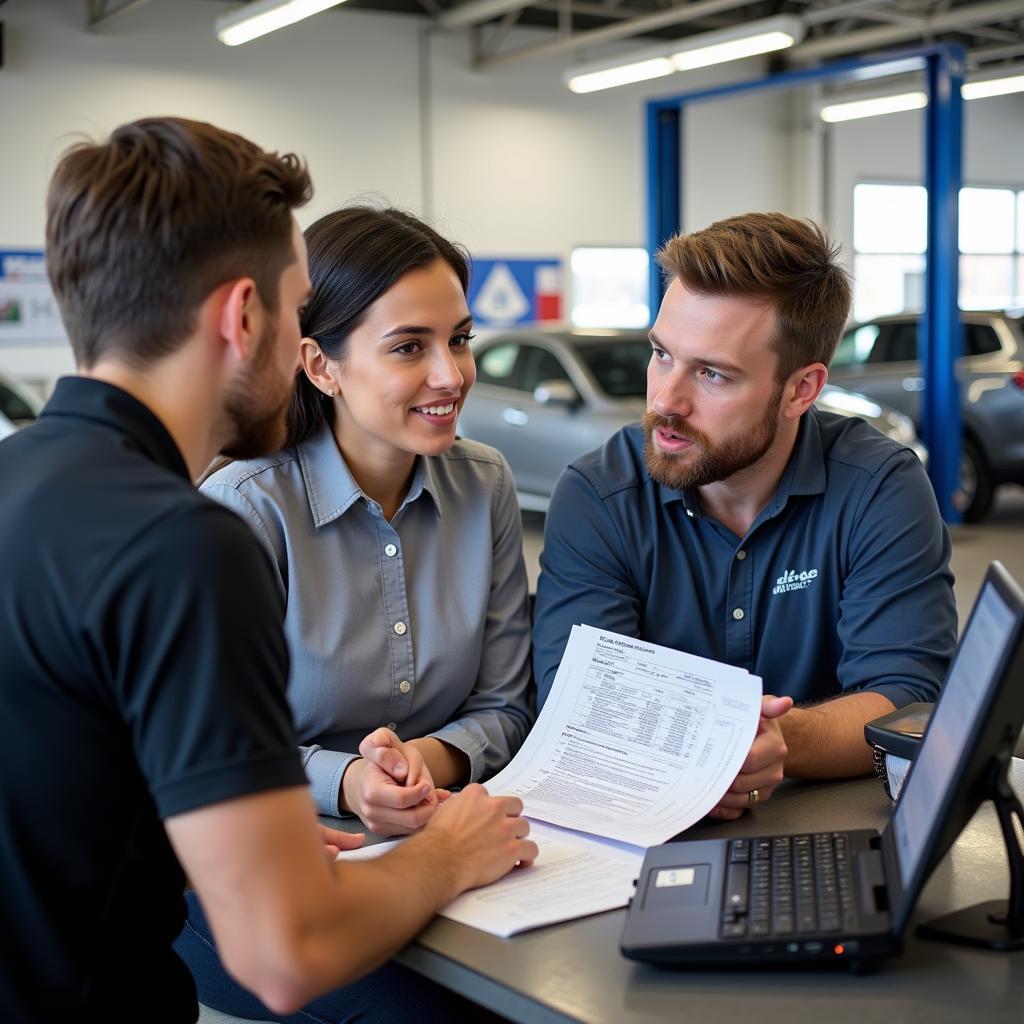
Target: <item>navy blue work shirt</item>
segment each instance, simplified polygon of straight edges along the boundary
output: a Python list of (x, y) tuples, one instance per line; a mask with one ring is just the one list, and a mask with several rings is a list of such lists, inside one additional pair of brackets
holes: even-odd
[(744, 668), (763, 678), (765, 694), (790, 695), (799, 705), (865, 689), (881, 693), (896, 705), (935, 700), (956, 643), (956, 614), (949, 563), (950, 541), (926, 475), (916, 455), (860, 420), (811, 410), (803, 416), (795, 446), (775, 495), (742, 538), (702, 511), (695, 491), (667, 489), (650, 478), (645, 465), (642, 427), (637, 423), (621, 429), (604, 446), (570, 464), (556, 486), (547, 518), (535, 617), (534, 664), (541, 706), (546, 699), (573, 624), (589, 624)]

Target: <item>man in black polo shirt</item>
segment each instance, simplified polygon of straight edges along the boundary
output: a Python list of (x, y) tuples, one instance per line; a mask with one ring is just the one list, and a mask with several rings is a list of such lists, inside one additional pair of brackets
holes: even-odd
[(47, 260), (81, 375), (61, 380), (38, 424), (0, 444), (0, 869), (4, 890), (0, 959), (0, 1021), (194, 1021), (198, 1011), (192, 979), (170, 947), (183, 922), (184, 867), (205, 905), (227, 968), (277, 1012), (286, 1012), (380, 964), (459, 891), (490, 881), (536, 854), (518, 800), (494, 799), (475, 786), (439, 807), (425, 831), (379, 861), (338, 866), (325, 855), (324, 843), (353, 846), (352, 836), (319, 834), (284, 699), (289, 659), (282, 634), (283, 607), (266, 558), (243, 522), (195, 492), (190, 482), (219, 450), (246, 458), (280, 445), (299, 352), (298, 311), (310, 292), (304, 245), (292, 213), (312, 192), (304, 166), (206, 124), (157, 118), (121, 127), (104, 145), (77, 145), (58, 165), (48, 196)]

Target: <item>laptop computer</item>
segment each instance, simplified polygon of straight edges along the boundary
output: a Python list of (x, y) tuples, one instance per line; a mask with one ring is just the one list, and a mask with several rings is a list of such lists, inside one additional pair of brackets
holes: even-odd
[(925, 882), (984, 799), (990, 795), (996, 757), (1008, 761), (1024, 720), (1024, 593), (996, 561), (989, 568), (950, 667), (934, 711), (890, 821), (882, 833), (871, 830), (674, 842), (648, 849), (619, 943), (624, 956), (641, 960), (692, 966), (845, 963), (858, 970), (899, 951), (904, 930)]

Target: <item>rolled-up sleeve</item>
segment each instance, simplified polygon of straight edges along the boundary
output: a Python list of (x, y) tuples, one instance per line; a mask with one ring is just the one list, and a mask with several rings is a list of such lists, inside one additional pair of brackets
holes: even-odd
[(895, 453), (864, 491), (846, 554), (847, 565), (839, 611), (838, 632), (843, 651), (837, 676), (844, 692), (868, 690), (885, 695), (899, 708), (915, 701), (935, 701), (956, 644), (957, 621), (949, 562), (951, 540), (936, 507), (933, 491), (918, 459), (906, 450)]
[(461, 750), (470, 762), (470, 782), (485, 779), (505, 766), (518, 751), (535, 719), (530, 662), (530, 622), (527, 578), (523, 556), (522, 525), (510, 469), (502, 457), (500, 481), (492, 503), (492, 547), (491, 576), (478, 675), (472, 691), (448, 723), (428, 734)]

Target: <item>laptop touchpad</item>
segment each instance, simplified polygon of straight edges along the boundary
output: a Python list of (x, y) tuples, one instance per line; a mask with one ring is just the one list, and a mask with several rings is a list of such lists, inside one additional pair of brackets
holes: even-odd
[(644, 900), (644, 907), (651, 903), (659, 909), (667, 909), (671, 907), (701, 906), (707, 903), (711, 865), (707, 863), (695, 863), (691, 864), (668, 865), (654, 869), (649, 873)]

